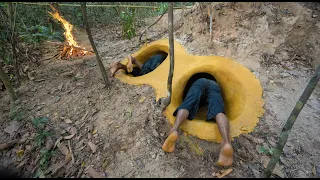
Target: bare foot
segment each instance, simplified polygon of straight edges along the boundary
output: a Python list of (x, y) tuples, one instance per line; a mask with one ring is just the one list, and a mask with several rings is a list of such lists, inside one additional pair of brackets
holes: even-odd
[(162, 150), (166, 152), (173, 152), (175, 149), (175, 144), (178, 138), (178, 132), (179, 131), (175, 130), (174, 131), (173, 130), (165, 141), (162, 147)]
[(231, 166), (233, 163), (233, 149), (231, 145), (231, 144), (228, 143), (224, 145), (223, 146), (221, 149), (219, 157), (217, 164), (220, 166)]
[(110, 75), (112, 78), (119, 69), (120, 69), (119, 66), (119, 62), (114, 62), (111, 67), (110, 70)]
[(131, 56), (132, 55), (128, 55), (127, 59), (128, 57), (127, 69), (128, 73), (131, 73), (133, 70), (133, 60)]

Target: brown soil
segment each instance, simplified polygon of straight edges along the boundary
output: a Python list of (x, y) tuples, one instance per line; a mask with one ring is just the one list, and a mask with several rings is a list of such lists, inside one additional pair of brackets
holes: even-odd
[[(54, 59), (40, 61), (40, 66), (31, 65), (28, 71), (32, 80), (26, 78), (16, 90), (19, 97), (18, 107), (23, 113), (20, 121), (13, 121), (10, 117), (9, 95), (4, 91), (0, 92), (0, 130), (0, 142), (6, 142), (24, 135), (30, 138), (26, 142), (1, 151), (0, 156), (0, 166), (15, 170), (25, 177), (34, 176), (39, 161), (40, 149), (45, 147), (49, 149), (60, 136), (75, 134), (70, 140), (73, 158), (67, 165), (61, 165), (66, 157), (64, 148), (52, 148), (55, 152), (49, 162), (45, 177), (77, 177), (80, 172), (79, 177), (213, 177), (213, 173), (223, 169), (215, 165), (220, 151), (220, 145), (202, 140), (181, 133), (174, 153), (164, 153), (161, 147), (170, 129), (170, 125), (160, 111), (152, 88), (148, 86), (134, 86), (125, 84), (116, 79), (111, 79), (113, 85), (109, 90), (105, 88), (94, 56), (86, 56), (67, 61)], [(260, 81), (264, 90), (265, 108), (266, 112), (253, 133), (236, 138), (232, 144), (235, 152), (233, 170), (227, 177), (260, 177), (270, 157), (268, 150), (275, 146), (282, 128), (294, 105), (302, 93), (319, 61), (320, 3), (214, 3), (212, 38), (210, 43), (209, 20), (207, 13), (207, 4), (197, 4), (190, 10), (176, 10), (174, 14), (175, 22), (175, 38), (191, 53), (197, 55), (219, 55), (231, 58), (249, 68)], [(320, 88), (319, 83), (297, 119), (273, 176), (280, 177), (318, 177), (320, 173), (320, 133)], [(93, 29), (94, 39), (104, 64), (108, 69), (111, 63), (121, 60), (138, 49), (137, 45), (138, 37), (131, 40), (121, 40), (119, 28), (106, 27)], [(45, 128), (55, 134), (46, 140), (42, 147), (36, 147), (34, 139), (36, 132), (30, 121), (39, 117), (49, 117), (49, 122)], [(162, 20), (147, 32), (148, 39), (154, 40), (166, 37), (167, 19), (166, 14)], [(56, 52), (55, 46), (47, 42), (43, 47), (45, 53), (43, 59), (53, 56)], [(83, 30), (77, 30), (78, 43), (89, 47)], [(63, 140), (61, 144), (66, 144), (68, 148), (68, 140)], [(144, 101), (140, 103), (139, 99), (146, 97)], [(63, 134), (63, 131), (71, 132)]]

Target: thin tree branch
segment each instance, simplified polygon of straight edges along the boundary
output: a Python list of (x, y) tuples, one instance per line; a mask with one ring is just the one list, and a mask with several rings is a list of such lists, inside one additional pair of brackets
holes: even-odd
[(170, 68), (169, 72), (167, 85), (169, 96), (168, 95), (169, 100), (168, 105), (170, 104), (172, 95), (172, 83), (174, 68), (174, 43), (173, 24), (173, 2), (170, 2), (168, 8), (169, 9), (168, 16), (168, 21), (169, 39), (169, 43), (170, 61)]
[(139, 39), (139, 43), (141, 43), (141, 40), (143, 35), (147, 30), (158, 22), (164, 15), (164, 13), (165, 15), (168, 9), (167, 7), (166, 9), (160, 17), (152, 24), (143, 30), (141, 34), (140, 35)]
[(290, 132), (298, 116), (317, 84), (320, 78), (320, 65), (319, 65), (315, 72), (315, 73), (304, 90), (303, 94), (301, 96), (297, 102), (289, 117), (286, 122), (285, 126), (283, 128), (279, 138), (278, 143), (275, 149), (272, 157), (266, 169), (265, 169), (264, 177), (269, 178), (270, 177), (274, 169), (280, 158), (280, 157), (283, 153), (283, 149), (287, 141)]
[(105, 83), (105, 86), (108, 88), (110, 86), (110, 82), (107, 75), (106, 70), (104, 66), (98, 53), (98, 51), (96, 47), (92, 37), (90, 28), (88, 23), (86, 9), (86, 2), (81, 2), (81, 6), (84, 22), (88, 37), (91, 44), (95, 53), (98, 64), (102, 75)]

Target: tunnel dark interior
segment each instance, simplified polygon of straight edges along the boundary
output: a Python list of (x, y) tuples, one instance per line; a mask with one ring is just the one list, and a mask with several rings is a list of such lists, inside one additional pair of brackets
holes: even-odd
[[(158, 66), (167, 58), (168, 55), (169, 54), (163, 51), (157, 51), (153, 52), (150, 56), (142, 57), (146, 59), (137, 59), (138, 61), (146, 63), (150, 60), (156, 60), (154, 59), (150, 59), (153, 58), (160, 58), (158, 57), (153, 57), (156, 55), (162, 55), (163, 58), (161, 58), (162, 61)], [(130, 74), (135, 77), (140, 76), (142, 75), (139, 75), (140, 69), (138, 67), (134, 67), (132, 72)], [(154, 69), (151, 71), (149, 72), (152, 72), (154, 70), (156, 70)]]
[(216, 81), (215, 77), (210, 74), (206, 73), (198, 73), (194, 75), (188, 80), (188, 81), (184, 89), (183, 98), (183, 100), (186, 96), (188, 92), (188, 91), (192, 85), (196, 80), (201, 78), (205, 78)]
[[(182, 100), (183, 98), (184, 100), (190, 88), (195, 81), (201, 78), (205, 78), (216, 81), (215, 77), (213, 75), (206, 73), (196, 73), (198, 74), (194, 74), (188, 81), (184, 89), (183, 96)], [(202, 119), (206, 119), (206, 113), (208, 110), (208, 106), (206, 102), (200, 102), (200, 104), (201, 104), (195, 117), (196, 118)], [(210, 121), (213, 122), (215, 121)]]

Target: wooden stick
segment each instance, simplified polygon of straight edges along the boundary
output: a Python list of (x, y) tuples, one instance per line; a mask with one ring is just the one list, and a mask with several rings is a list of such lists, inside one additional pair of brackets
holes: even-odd
[(73, 153), (71, 146), (70, 140), (68, 140), (69, 151), (70, 151), (72, 159), (72, 164), (76, 163), (75, 162), (75, 161)]
[(17, 139), (4, 143), (0, 144), (0, 150), (3, 150), (12, 146), (18, 143), (19, 144), (23, 143), (28, 139), (26, 138), (22, 139)]
[(289, 117), (286, 122), (285, 126), (283, 128), (279, 138), (278, 143), (273, 153), (273, 155), (264, 173), (264, 177), (269, 178), (271, 175), (283, 152), (283, 149), (287, 141), (290, 132), (298, 116), (317, 84), (320, 78), (320, 65), (319, 65), (315, 72), (315, 73), (304, 90), (303, 94), (301, 96), (297, 102)]
[(91, 50), (87, 50), (80, 47), (76, 47), (68, 45), (65, 45), (65, 46), (76, 49), (89, 52), (92, 53), (93, 53), (95, 52)]
[(168, 21), (169, 39), (169, 43), (170, 61), (170, 67), (169, 72), (167, 85), (168, 95), (169, 100), (168, 105), (170, 104), (172, 95), (172, 83), (174, 68), (174, 43), (173, 24), (173, 2), (170, 2), (168, 8), (169, 8), (168, 13)]
[(82, 12), (83, 16), (84, 22), (88, 36), (89, 39), (95, 53), (98, 64), (102, 75), (105, 83), (105, 86), (108, 87), (110, 86), (110, 82), (107, 75), (106, 70), (104, 66), (98, 53), (98, 51), (95, 45), (92, 37), (90, 28), (88, 23), (86, 9), (86, 2), (82, 2), (81, 5)]

